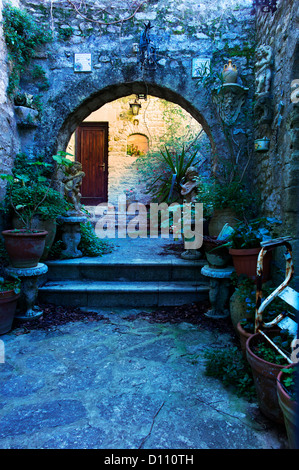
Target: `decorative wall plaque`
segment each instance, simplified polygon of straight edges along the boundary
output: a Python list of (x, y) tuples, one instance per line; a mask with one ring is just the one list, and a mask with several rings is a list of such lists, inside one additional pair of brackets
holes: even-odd
[(92, 71), (91, 64), (91, 53), (76, 53), (74, 56), (74, 71), (77, 72), (90, 72)]
[(193, 58), (192, 61), (192, 78), (199, 78), (203, 76), (203, 75), (207, 75), (210, 74), (210, 59), (208, 58)]

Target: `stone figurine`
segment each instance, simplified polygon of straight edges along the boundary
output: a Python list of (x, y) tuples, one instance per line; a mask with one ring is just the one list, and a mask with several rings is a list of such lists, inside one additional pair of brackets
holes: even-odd
[(197, 188), (197, 183), (196, 179), (198, 176), (198, 172), (196, 168), (191, 166), (187, 169), (185, 176), (186, 182), (186, 183), (182, 185), (181, 194), (186, 202), (188, 203), (192, 202), (196, 202)]
[(272, 49), (270, 46), (262, 45), (257, 49), (256, 56), (257, 61), (256, 64), (256, 94), (259, 95), (262, 93), (269, 93), (270, 89), (271, 79), (271, 71)]
[[(197, 190), (197, 183), (196, 179), (198, 176), (198, 170), (194, 167), (190, 166), (187, 170), (185, 174), (185, 178), (186, 182), (181, 186), (181, 193), (186, 203), (191, 203), (196, 202)], [(186, 249), (181, 255), (182, 259), (192, 260), (201, 259), (201, 254), (199, 250), (193, 249)]]
[(81, 196), (80, 189), (82, 182), (82, 180), (85, 174), (82, 170), (82, 166), (80, 162), (75, 161), (74, 164), (69, 167), (66, 175), (63, 180), (64, 188), (64, 193), (66, 198), (69, 203), (73, 204), (76, 212), (79, 213), (81, 208), (81, 202), (80, 204)]

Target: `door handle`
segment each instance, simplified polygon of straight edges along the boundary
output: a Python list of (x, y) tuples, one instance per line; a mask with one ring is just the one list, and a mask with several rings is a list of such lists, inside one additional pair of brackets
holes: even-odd
[(105, 171), (106, 165), (104, 162), (103, 164), (99, 164), (99, 167), (102, 168), (103, 168), (104, 173)]

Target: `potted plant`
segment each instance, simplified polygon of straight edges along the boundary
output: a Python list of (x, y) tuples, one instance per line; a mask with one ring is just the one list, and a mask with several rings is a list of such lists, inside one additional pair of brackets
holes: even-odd
[[(273, 238), (273, 226), (282, 222), (274, 218), (264, 217), (262, 218), (258, 218), (248, 221), (244, 220), (236, 225), (232, 234), (230, 235), (228, 240), (229, 252), (232, 256), (233, 264), (235, 268), (237, 275), (243, 274), (254, 280), (256, 276), (257, 263), (258, 255), (261, 249), (260, 242)], [(263, 260), (263, 282), (269, 280), (270, 276), (270, 268), (272, 257), (272, 251), (268, 250)]]
[[(256, 299), (256, 290), (252, 280), (247, 278), (241, 282), (238, 288), (239, 299), (245, 304), (240, 314), (244, 316), (238, 320), (237, 314), (235, 315), (236, 329), (240, 339), (241, 348), (243, 352), (244, 356), (246, 356), (246, 341), (254, 333), (255, 321)], [(263, 319), (264, 323), (270, 322), (282, 313), (286, 314), (286, 303), (277, 296), (273, 300), (263, 312)], [(270, 295), (275, 289), (271, 287), (265, 287), (263, 290), (263, 297), (262, 301)], [(271, 331), (279, 332), (278, 327), (271, 327)]]
[[(272, 343), (267, 340), (261, 332), (257, 332), (249, 337), (246, 343), (246, 356), (251, 368), (254, 379), (259, 406), (264, 415), (275, 422), (283, 424), (284, 421), (282, 412), (278, 402), (277, 391), (277, 386), (276, 382), (279, 372), (289, 364), (288, 358), (291, 352), (291, 343), (294, 338), (289, 334), (288, 330), (281, 330), (278, 332), (267, 332), (266, 334)], [(284, 355), (279, 352), (280, 350)]]
[(234, 227), (245, 214), (251, 213), (251, 207), (253, 198), (241, 182), (236, 177), (230, 181), (221, 181), (217, 177), (207, 178), (200, 177), (198, 180), (198, 202), (202, 202), (205, 215), (210, 217), (209, 228), (209, 236), (218, 236), (223, 226), (227, 223), (231, 226)]
[(279, 405), (282, 411), (290, 448), (294, 449), (298, 448), (298, 421), (297, 414), (298, 410), (297, 397), (297, 385), (296, 383), (298, 375), (298, 364), (291, 364), (280, 371), (277, 377), (277, 392)]
[[(15, 229), (5, 230), (2, 232), (5, 242), (5, 246), (9, 256), (12, 266), (21, 268), (28, 267), (36, 267), (44, 252), (46, 244), (46, 238), (49, 232), (37, 225), (40, 220), (56, 220), (57, 216), (65, 212), (67, 205), (61, 194), (52, 187), (53, 181), (53, 165), (39, 160), (29, 160), (22, 154), (17, 160), (16, 165), (13, 171), (13, 175), (1, 174), (0, 178), (8, 182), (8, 186), (5, 210), (13, 210), (18, 220), (15, 224)], [(55, 235), (55, 229), (52, 234), (52, 242)], [(48, 249), (51, 242), (47, 242)], [(51, 177), (49, 177), (49, 171), (51, 171)]]
[(2, 335), (9, 332), (11, 329), (17, 305), (17, 301), (20, 296), (20, 281), (17, 279), (0, 277), (0, 335)]

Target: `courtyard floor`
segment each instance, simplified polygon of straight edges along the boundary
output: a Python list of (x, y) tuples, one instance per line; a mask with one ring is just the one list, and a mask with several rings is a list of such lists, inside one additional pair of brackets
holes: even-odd
[[(220, 321), (214, 326), (206, 322), (203, 312), (199, 322), (155, 320), (151, 310), (133, 309), (106, 309), (84, 315), (81, 321), (71, 321), (46, 327), (15, 325), (11, 332), (0, 337), (5, 347), (5, 362), (0, 364), (0, 449), (284, 449), (288, 447), (285, 429), (272, 423), (261, 414), (257, 404), (238, 397), (218, 380), (205, 376), (204, 353), (210, 347), (227, 347), (238, 343), (229, 319)], [(166, 243), (151, 245), (148, 239), (138, 245), (134, 239), (119, 244), (116, 239), (114, 252), (105, 256), (112, 257), (131, 252), (134, 242), (134, 256), (145, 255), (145, 248), (158, 257)]]

